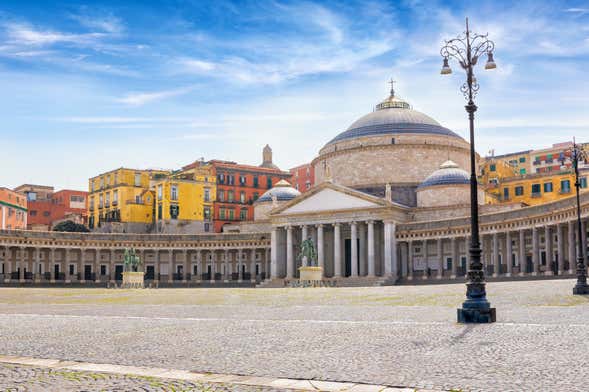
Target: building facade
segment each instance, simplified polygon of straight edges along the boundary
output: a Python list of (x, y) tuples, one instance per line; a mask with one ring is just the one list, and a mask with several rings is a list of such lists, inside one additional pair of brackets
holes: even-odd
[(74, 190), (61, 190), (55, 193), (53, 187), (47, 186), (25, 184), (13, 189), (22, 194), (27, 198), (28, 208), (27, 229), (31, 230), (50, 230), (58, 223), (68, 220), (84, 225), (88, 224), (87, 213), (87, 192)]
[(272, 163), (272, 151), (267, 144), (263, 151), (263, 162), (260, 166), (244, 165), (233, 162), (214, 160), (209, 162), (212, 166), (216, 177), (217, 189), (216, 199), (214, 203), (214, 226), (215, 232), (222, 232), (225, 225), (233, 225), (240, 222), (252, 221), (254, 217), (253, 203), (265, 192), (281, 180), (290, 178), (290, 173), (281, 171), (277, 166)]
[(310, 163), (308, 163), (289, 169), (291, 176), (291, 181), (294, 188), (303, 193), (307, 191), (312, 188), (315, 183), (315, 175), (313, 165)]
[[(0, 231), (1, 282), (14, 285), (23, 282), (100, 285), (120, 280), (124, 249), (134, 247), (145, 262), (147, 282), (166, 285), (255, 284), (267, 287), (279, 287), (296, 284), (303, 261), (298, 257), (303, 240), (311, 239), (315, 245), (324, 280), (334, 285), (355, 285), (412, 284), (417, 281), (436, 282), (464, 281), (469, 261), (470, 214), (468, 144), (463, 138), (416, 110), (392, 93), (374, 111), (361, 119), (324, 146), (314, 161), (317, 184), (303, 194), (283, 179), (275, 183), (273, 173), (264, 190), (258, 177), (259, 198), (252, 202), (254, 219), (231, 225), (239, 232), (189, 235), (22, 232), (17, 230)], [(523, 202), (485, 204), (485, 188), (479, 189), (482, 260), (489, 280), (541, 276), (574, 276), (578, 244), (586, 251), (589, 216), (589, 191), (580, 195), (582, 220), (580, 237), (576, 236), (576, 202), (573, 194), (533, 206)], [(230, 183), (217, 183), (217, 191), (240, 190), (240, 173), (248, 169), (220, 164), (214, 175)], [(221, 202), (219, 206), (239, 204)], [(253, 182), (241, 185), (248, 188)]]
[(0, 187), (0, 228), (3, 230), (25, 230), (27, 227), (27, 201), (25, 196), (19, 193), (3, 187)]
[(160, 170), (140, 170), (124, 168), (119, 168), (89, 179), (88, 212), (88, 225), (91, 230), (103, 232), (120, 232), (145, 233), (151, 231), (155, 222), (154, 213), (154, 201), (153, 184), (157, 181), (168, 176), (171, 172)]

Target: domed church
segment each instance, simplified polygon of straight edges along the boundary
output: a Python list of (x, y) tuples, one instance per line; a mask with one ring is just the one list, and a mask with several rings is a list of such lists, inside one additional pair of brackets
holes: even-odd
[[(414, 109), (391, 88), (389, 96), (375, 106), (374, 111), (361, 117), (323, 146), (314, 161), (316, 185), (306, 193), (299, 194), (286, 182), (262, 197), (254, 204), (256, 221), (241, 226), (243, 232), (271, 232), (271, 280), (282, 282), (297, 278), (301, 261), (296, 258), (303, 240), (311, 238), (316, 246), (319, 264), (323, 267), (324, 278), (340, 281), (350, 278), (380, 284), (417, 279), (454, 279), (465, 275), (468, 257), (470, 222), (470, 173), (466, 171), (470, 166), (470, 146), (467, 141), (429, 116)], [(540, 207), (528, 207), (518, 203), (485, 204), (485, 191), (481, 187), (478, 193), (485, 268), (490, 275), (498, 275), (551, 273), (550, 262), (542, 266), (542, 260), (554, 258), (555, 249), (551, 238), (554, 228), (537, 229), (537, 223), (530, 223), (530, 216), (546, 214)], [(575, 232), (568, 226), (558, 229), (560, 247), (573, 243), (570, 238)], [(562, 256), (557, 268), (574, 270), (570, 252), (565, 261)], [(569, 201), (562, 204), (573, 217), (574, 209)], [(531, 242), (531, 250), (525, 246)], [(542, 256), (541, 244), (545, 244)]]

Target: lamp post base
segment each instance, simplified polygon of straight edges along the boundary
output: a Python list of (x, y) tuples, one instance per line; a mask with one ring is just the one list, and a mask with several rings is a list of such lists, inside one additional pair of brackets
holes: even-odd
[(573, 289), (573, 295), (589, 295), (589, 285), (585, 284), (577, 284)]
[(481, 324), (486, 323), (492, 323), (496, 322), (496, 308), (462, 308), (457, 310), (457, 319), (458, 323), (477, 323)]

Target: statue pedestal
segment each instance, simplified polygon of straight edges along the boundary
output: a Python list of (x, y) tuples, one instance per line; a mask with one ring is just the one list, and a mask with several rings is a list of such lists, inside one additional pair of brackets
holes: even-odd
[(305, 266), (299, 268), (300, 277), (299, 278), (300, 281), (321, 281), (323, 278), (323, 268), (321, 267)]
[(128, 271), (130, 272), (123, 272), (122, 288), (144, 288), (144, 272), (134, 272)]

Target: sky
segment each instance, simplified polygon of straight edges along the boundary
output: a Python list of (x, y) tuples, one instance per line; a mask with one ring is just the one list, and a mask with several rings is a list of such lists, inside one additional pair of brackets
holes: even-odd
[(52, 185), (59, 189), (87, 189), (87, 178), (120, 167), (177, 169), (198, 159), (223, 159), (249, 164), (261, 164), (264, 144), (273, 147), (275, 163), (284, 170), (313, 160), (320, 148), (388, 95), (388, 80), (394, 78), (396, 94), (466, 139), (468, 124), (460, 88), (466, 77), (455, 62), (452, 76), (440, 76), (442, 42), (463, 33), (466, 15), (474, 32), (487, 33), (495, 43), (496, 70), (486, 72), (481, 61), (475, 72), (481, 88), (476, 100), (476, 148), (484, 156), (492, 149), (497, 154), (543, 147), (570, 139), (589, 140), (589, 1), (383, 1), (178, 1), (27, 1), (5, 0), (0, 5), (0, 186), (13, 187), (26, 183)]

